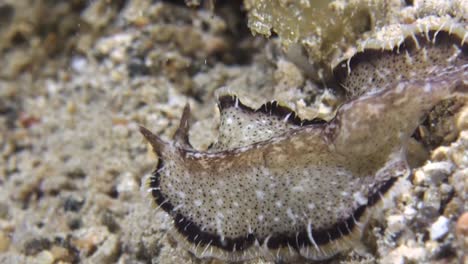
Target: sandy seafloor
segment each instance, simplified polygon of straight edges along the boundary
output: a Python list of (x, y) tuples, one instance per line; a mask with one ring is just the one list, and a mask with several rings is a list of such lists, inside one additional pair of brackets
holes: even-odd
[[(248, 28), (241, 1), (217, 4), (213, 12), (206, 7), (187, 8), (182, 1), (165, 2), (136, 0), (128, 1), (14, 1), (2, 0), (0, 7), (0, 263), (202, 263), (165, 234), (170, 224), (165, 214), (153, 208), (145, 190), (141, 190), (142, 180), (155, 167), (155, 158), (147, 150), (147, 146), (137, 128), (141, 123), (167, 140), (175, 132), (184, 104), (190, 103), (195, 118), (189, 138), (196, 147), (205, 148), (214, 140), (217, 115), (214, 96), (215, 89), (226, 86), (256, 106), (267, 100), (278, 99), (285, 101), (305, 116), (314, 114), (329, 115), (336, 99), (309, 80), (306, 73), (280, 53), (280, 44), (275, 37), (268, 39), (252, 35)], [(461, 263), (465, 260), (467, 217), (459, 221), (459, 217), (468, 210), (466, 200), (468, 165), (468, 112), (466, 108), (447, 120), (456, 132), (431, 153), (415, 172), (410, 190), (405, 193), (377, 220), (370, 223), (366, 239), (367, 253), (348, 252), (329, 261), (334, 263)], [(430, 4), (416, 1), (389, 1), (406, 19), (412, 15), (441, 17), (452, 16), (465, 23), (467, 18), (450, 11), (430, 8)], [(467, 1), (454, 1), (453, 9), (468, 10)], [(413, 9), (420, 7), (426, 8), (419, 13)], [(251, 263), (263, 263), (262, 259)]]

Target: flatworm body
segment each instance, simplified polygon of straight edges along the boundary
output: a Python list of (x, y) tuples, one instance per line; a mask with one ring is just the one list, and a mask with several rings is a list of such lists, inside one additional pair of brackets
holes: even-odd
[[(159, 159), (157, 168), (149, 179), (149, 190), (156, 204), (172, 217), (175, 237), (198, 257), (213, 257), (229, 261), (247, 260), (258, 256), (275, 260), (288, 260), (300, 257), (317, 260), (325, 259), (350, 248), (360, 239), (363, 227), (371, 212), (392, 189), (401, 177), (409, 176), (410, 170), (405, 158), (407, 141), (429, 110), (441, 100), (467, 91), (468, 75), (467, 48), (461, 38), (440, 32), (440, 46), (433, 31), (424, 36), (416, 36), (414, 46), (406, 41), (408, 55), (426, 49), (445, 53), (439, 56), (456, 56), (445, 65), (438, 63), (435, 71), (426, 71), (417, 78), (404, 75), (385, 83), (386, 76), (367, 92), (358, 87), (369, 84), (367, 77), (376, 79), (380, 74), (368, 74), (370, 62), (364, 60), (365, 50), (356, 61), (344, 62), (346, 66), (336, 70), (338, 80), (348, 88), (351, 99), (340, 108), (332, 122), (302, 120), (291, 111), (275, 102), (268, 103), (256, 110), (249, 108), (232, 95), (221, 95), (218, 100), (221, 114), (220, 135), (218, 141), (207, 151), (201, 152), (192, 148), (187, 139), (189, 109), (185, 110), (174, 141), (166, 142), (142, 127), (141, 132), (152, 146)], [(395, 52), (370, 52), (370, 58), (379, 57), (379, 62), (400, 60), (406, 54), (400, 46), (400, 56)]]

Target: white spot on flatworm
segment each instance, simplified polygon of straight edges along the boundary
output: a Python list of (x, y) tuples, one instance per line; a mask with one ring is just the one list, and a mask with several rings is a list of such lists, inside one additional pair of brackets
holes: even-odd
[(256, 195), (257, 199), (262, 201), (263, 199), (264, 201), (265, 194), (264, 192), (260, 190), (256, 190), (255, 193), (256, 191)]

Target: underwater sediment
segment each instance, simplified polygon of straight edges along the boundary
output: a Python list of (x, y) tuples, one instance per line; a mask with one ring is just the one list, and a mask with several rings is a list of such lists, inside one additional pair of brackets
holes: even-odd
[[(172, 235), (172, 217), (162, 209), (156, 210), (145, 179), (150, 178), (159, 157), (154, 157), (139, 131), (140, 124), (166, 142), (170, 142), (179, 126), (184, 107), (188, 103), (192, 109), (186, 136), (192, 148), (200, 152), (234, 148), (240, 143), (227, 132), (234, 128), (225, 123), (234, 115), (242, 117), (242, 127), (256, 120), (270, 120), (265, 113), (275, 112), (277, 127), (261, 126), (258, 131), (276, 131), (260, 135), (245, 131), (242, 146), (268, 140), (293, 129), (301, 130), (300, 121), (307, 120), (303, 125), (328, 126), (343, 108), (367, 93), (371, 96), (400, 83), (405, 87), (452, 72), (466, 64), (466, 37), (468, 6), (466, 0), (440, 1), (359, 0), (341, 1), (219, 1), (212, 7), (209, 1), (191, 1), (190, 8), (182, 1), (34, 1), (6, 1), (0, 4), (0, 263), (118, 263), (197, 263), (202, 261), (176, 236)], [(404, 260), (423, 262), (463, 260), (463, 248), (466, 244), (466, 162), (468, 110), (465, 97), (459, 96), (437, 104), (426, 114), (405, 142), (409, 170), (406, 188), (368, 218), (359, 241), (364, 245), (353, 250), (344, 247), (329, 261), (334, 264), (341, 261), (393, 263)], [(244, 107), (242, 113), (232, 109), (229, 98), (236, 98)], [(350, 230), (349, 222), (335, 230), (334, 236), (339, 237)], [(223, 95), (237, 95), (224, 98), (225, 110), (220, 112), (215, 104)], [(270, 198), (269, 193), (253, 191), (253, 199)], [(268, 263), (267, 259), (259, 255), (248, 263)], [(318, 245), (320, 239), (311, 228), (311, 237)], [(306, 220), (304, 241), (309, 241)], [(289, 217), (287, 207), (283, 219)], [(399, 69), (399, 75), (390, 74)]]

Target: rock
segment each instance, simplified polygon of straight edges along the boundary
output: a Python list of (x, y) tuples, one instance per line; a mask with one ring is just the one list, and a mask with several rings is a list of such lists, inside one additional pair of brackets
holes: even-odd
[(116, 216), (110, 211), (104, 211), (103, 215), (102, 213), (101, 221), (103, 225), (107, 226), (108, 230), (112, 233), (113, 233), (117, 232), (120, 228), (120, 226), (118, 222), (116, 220)]
[(4, 232), (0, 231), (0, 253), (7, 251), (10, 245), (10, 240), (9, 238)]
[(275, 97), (280, 98), (287, 102), (294, 98), (294, 93), (298, 87), (302, 86), (305, 81), (304, 77), (301, 71), (292, 63), (285, 60), (280, 60), (277, 64), (277, 69), (274, 73), (274, 79), (277, 84), (275, 88)]
[(430, 230), (430, 236), (431, 240), (437, 240), (442, 238), (447, 234), (450, 229), (450, 220), (444, 216), (440, 216), (431, 226), (429, 232)]
[(466, 129), (465, 131), (461, 131), (460, 134), (459, 138), (456, 143), (452, 144), (452, 148), (450, 154), (450, 159), (459, 167), (467, 167), (468, 165), (468, 157), (466, 154), (466, 147), (468, 144), (468, 132)]
[(207, 149), (213, 142), (216, 138), (215, 125), (211, 120), (208, 120), (204, 119), (206, 120), (201, 120), (194, 123), (191, 128), (189, 132), (189, 138), (190, 142), (195, 148), (200, 149)]
[(383, 256), (379, 263), (385, 264), (404, 263), (418, 263), (426, 259), (426, 254), (427, 256), (425, 249), (420, 247), (409, 247), (405, 245), (402, 245), (397, 248), (388, 254)]
[(71, 262), (72, 258), (73, 259), (70, 253), (66, 248), (59, 246), (54, 245), (54, 246), (51, 247), (50, 251), (52, 254), (54, 258), (54, 260), (67, 261)]
[(468, 212), (465, 212), (458, 218), (455, 229), (458, 240), (459, 247), (462, 248), (462, 252), (458, 254), (460, 258), (464, 258), (464, 263), (467, 263), (468, 257), (466, 254), (466, 248), (468, 248)]
[(406, 223), (405, 219), (403, 215), (391, 215), (387, 217), (387, 227), (385, 231), (385, 239), (388, 244), (392, 246), (396, 246), (396, 243), (401, 234), (405, 228), (406, 227)]
[(80, 250), (82, 255), (88, 255), (95, 251), (99, 244), (103, 243), (107, 238), (109, 234), (107, 227), (103, 226), (96, 226), (85, 229), (82, 229), (77, 232), (76, 238), (71, 241), (72, 245)]
[(85, 57), (79, 56), (74, 56), (71, 61), (70, 65), (73, 70), (77, 72), (84, 72), (87, 66), (87, 60)]
[(414, 176), (413, 181), (415, 185), (423, 185), (426, 181), (427, 176), (426, 175), (423, 171), (424, 170), (418, 169), (414, 174)]
[(463, 210), (464, 202), (459, 198), (461, 197), (453, 197), (447, 204), (445, 207), (444, 214), (447, 218), (452, 218), (455, 216), (459, 215)]
[(444, 180), (452, 173), (454, 169), (454, 165), (450, 162), (446, 161), (442, 161), (440, 162), (435, 162), (426, 164), (423, 168), (424, 173), (427, 175), (430, 184), (438, 184), (442, 182)]
[(38, 253), (39, 252), (49, 249), (51, 245), (51, 241), (46, 238), (33, 238), (25, 243), (24, 248), (24, 253), (27, 255), (34, 255)]
[(387, 217), (387, 222), (388, 228), (387, 226), (387, 231), (394, 232), (398, 232), (405, 227), (406, 223), (406, 222), (404, 218), (402, 215), (391, 215)]
[(67, 196), (65, 199), (63, 206), (64, 211), (67, 212), (65, 211), (79, 212), (83, 205), (84, 205), (85, 201), (83, 198), (79, 197)]
[(462, 110), (456, 122), (456, 124), (457, 128), (461, 131), (462, 130), (468, 130), (468, 106), (465, 106)]
[(110, 235), (104, 242), (91, 257), (90, 259), (90, 263), (110, 263), (114, 262), (117, 258), (118, 257), (117, 255), (119, 251), (119, 244), (120, 246), (119, 240), (117, 235)]
[(423, 201), (423, 206), (426, 211), (429, 215), (427, 216), (437, 215), (441, 205), (441, 194), (438, 189), (438, 188), (431, 187), (426, 190), (424, 194)]
[(432, 160), (441, 161), (449, 159), (449, 152), (450, 148), (446, 146), (442, 146), (437, 148), (432, 152), (431, 157)]
[(422, 169), (416, 171), (414, 179), (414, 183), (418, 185), (436, 185), (447, 179), (448, 176), (453, 172), (454, 168), (453, 163), (446, 161), (441, 161), (439, 162), (434, 162), (426, 164)]
[(458, 219), (456, 225), (456, 232), (457, 236), (462, 237), (467, 237), (468, 235), (468, 212), (464, 212)]
[(129, 198), (133, 197), (136, 192), (137, 192), (139, 188), (139, 184), (136, 182), (134, 173), (129, 172), (125, 172), (121, 174), (119, 178), (119, 182), (116, 188), (117, 191), (119, 195), (122, 199), (128, 200)]
[(449, 243), (450, 239), (446, 239), (442, 242), (440, 242), (429, 240), (425, 243), (426, 249), (427, 251), (430, 255), (429, 259), (434, 260), (441, 259), (448, 256), (453, 256), (457, 253), (452, 243)]
[(53, 254), (49, 251), (47, 250), (43, 250), (45, 251), (41, 251), (40, 253), (35, 256), (35, 259), (34, 263), (41, 264), (50, 264), (54, 263), (54, 258)]
[(27, 263), (27, 259), (29, 259), (23, 255), (17, 253), (12, 251), (8, 251), (10, 252), (7, 252), (0, 254), (0, 263)]
[(418, 213), (416, 209), (412, 206), (406, 206), (404, 210), (404, 215), (407, 220), (413, 220), (414, 218), (417, 214)]
[(467, 199), (468, 187), (468, 168), (464, 168), (466, 169), (461, 169), (455, 172), (451, 178), (450, 179), (450, 183), (461, 198), (465, 200)]

